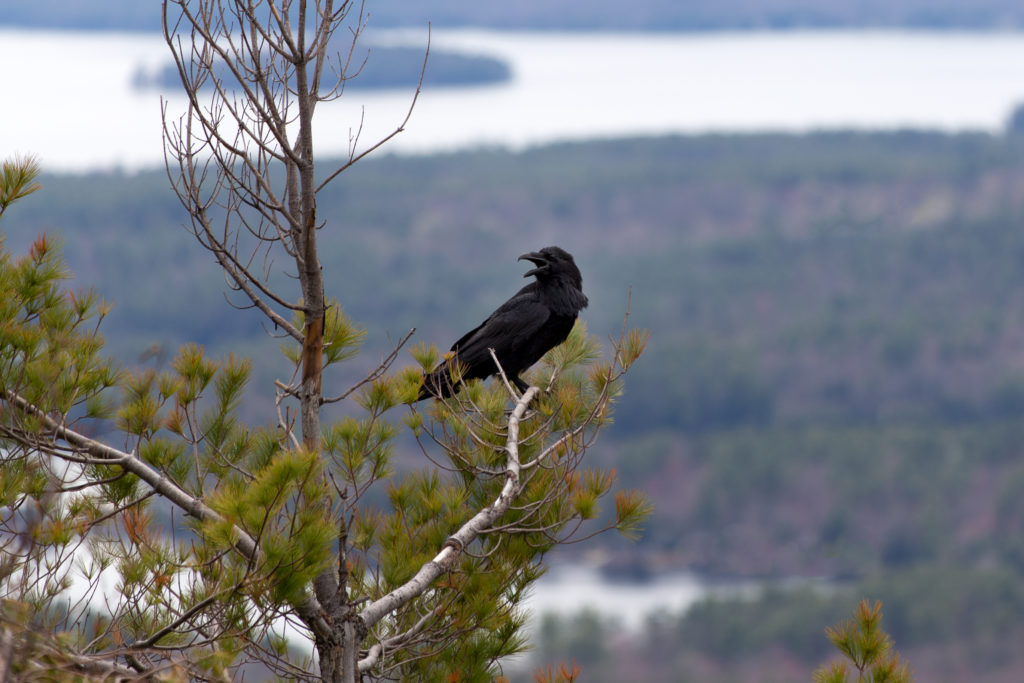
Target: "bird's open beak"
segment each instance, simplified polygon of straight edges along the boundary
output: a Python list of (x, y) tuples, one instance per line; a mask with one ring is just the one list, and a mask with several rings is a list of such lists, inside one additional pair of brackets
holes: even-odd
[(517, 260), (528, 260), (538, 267), (533, 269), (532, 269), (524, 274), (524, 278), (537, 274), (540, 270), (548, 265), (548, 260), (544, 255), (538, 252), (530, 252), (520, 256)]

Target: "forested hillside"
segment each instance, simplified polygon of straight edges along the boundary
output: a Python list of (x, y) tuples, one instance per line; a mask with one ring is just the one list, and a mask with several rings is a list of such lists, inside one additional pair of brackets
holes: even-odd
[[(590, 331), (606, 337), (619, 329), (631, 287), (630, 322), (653, 330), (649, 350), (629, 380), (616, 423), (590, 456), (614, 463), (626, 484), (646, 489), (657, 509), (641, 544), (609, 548), (616, 568), (630, 572), (684, 566), (720, 575), (837, 577), (859, 581), (895, 606), (893, 634), (925, 654), (966, 633), (962, 627), (926, 629), (936, 616), (913, 611), (942, 589), (963, 623), (999, 623), (1003, 633), (1024, 632), (1019, 589), (1024, 553), (1024, 139), (901, 132), (643, 139), (557, 145), (515, 154), (496, 150), (417, 158), (383, 157), (360, 164), (319, 202), (328, 288), (370, 332), (361, 363), (374, 366), (390, 342), (416, 326), (416, 339), (446, 347), (523, 283), (516, 255), (555, 243), (575, 254), (591, 304), (583, 314)], [(226, 309), (217, 267), (180, 226), (183, 216), (161, 171), (137, 175), (50, 176), (5, 219), (8, 247), (21, 251), (41, 228), (61, 233), (78, 283), (93, 285), (116, 306), (103, 327), (110, 346), (129, 363), (153, 345), (199, 341), (216, 353), (251, 353), (263, 331), (250, 313)], [(821, 606), (814, 596), (791, 604), (805, 616), (770, 623), (742, 652), (755, 659), (771, 647), (767, 632), (782, 633), (787, 662), (804, 671), (822, 651), (800, 645), (809, 637), (825, 647)], [(692, 637), (695, 622), (652, 622), (649, 642), (683, 632), (694, 648), (678, 655), (720, 673), (725, 633), (739, 638), (728, 607), (709, 606), (696, 616), (723, 629)], [(977, 680), (1006, 680), (1020, 656), (993, 632), (974, 629), (964, 649), (999, 654)], [(282, 357), (258, 357), (259, 383), (287, 373)], [(836, 620), (853, 606), (836, 606)]]
[[(585, 315), (591, 330), (606, 335), (618, 327), (632, 286), (632, 321), (655, 331), (649, 353), (633, 378), (614, 433), (631, 444), (621, 470), (636, 479), (685, 463), (743, 463), (734, 473), (764, 485), (815, 487), (815, 479), (890, 450), (902, 458), (917, 449), (925, 459), (944, 449), (973, 456), (949, 460), (948, 466), (972, 467), (982, 458), (1011, 463), (1016, 421), (1024, 412), (1024, 234), (1018, 228), (1024, 197), (1024, 169), (1017, 141), (1000, 138), (903, 133), (653, 139), (557, 146), (516, 154), (495, 151), (420, 158), (383, 158), (360, 165), (320, 205), (332, 284), (350, 314), (370, 328), (368, 365), (391, 339), (416, 326), (418, 339), (444, 347), (518, 287), (523, 270), (515, 255), (555, 242), (576, 253), (592, 303)], [(93, 284), (117, 304), (105, 327), (111, 346), (129, 360), (153, 345), (196, 340), (217, 351), (246, 350), (261, 330), (244, 311), (227, 314), (216, 268), (179, 225), (183, 217), (162, 173), (153, 174), (49, 177), (45, 192), (27, 200), (8, 221), (10, 246), (22, 248), (40, 228), (60, 231), (79, 282)], [(725, 501), (673, 496), (661, 510), (693, 506), (685, 518), (715, 522), (718, 514), (741, 514)], [(759, 572), (799, 570), (801, 562), (792, 558), (756, 567)], [(939, 493), (938, 468), (924, 467), (922, 491)], [(719, 550), (708, 566), (740, 572)], [(707, 489), (720, 498), (736, 488), (724, 483)], [(849, 485), (866, 486), (870, 468)], [(694, 479), (681, 470), (666, 480)]]

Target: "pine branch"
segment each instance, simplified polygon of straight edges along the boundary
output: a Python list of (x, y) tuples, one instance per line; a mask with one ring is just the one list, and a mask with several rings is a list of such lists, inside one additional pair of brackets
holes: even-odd
[[(518, 400), (508, 419), (508, 431), (505, 449), (506, 453), (506, 482), (494, 502), (480, 510), (454, 534), (448, 538), (440, 551), (429, 561), (422, 566), (412, 579), (370, 604), (360, 612), (359, 617), (367, 629), (388, 615), (424, 593), (443, 572), (453, 567), (463, 550), (477, 538), (492, 527), (508, 510), (521, 491), (519, 451), (519, 425), (530, 403), (539, 393), (539, 387), (531, 386)], [(371, 655), (359, 660), (359, 671), (367, 671), (374, 666), (380, 654), (380, 650), (371, 650)]]
[[(125, 452), (90, 438), (65, 426), (13, 391), (0, 389), (0, 399), (20, 412), (39, 421), (42, 430), (53, 435), (54, 441), (61, 440), (70, 445), (74, 452), (84, 452), (90, 457), (105, 464), (117, 466), (134, 475), (147, 484), (158, 494), (182, 510), (188, 515), (202, 521), (224, 522), (222, 516), (198, 498), (191, 495), (163, 473), (158, 471), (138, 457), (134, 452)], [(293, 605), (308, 624), (320, 634), (325, 636), (333, 632), (322, 616), (322, 609), (314, 596), (307, 594), (299, 604)], [(232, 530), (235, 549), (251, 562), (260, 562), (262, 554), (256, 540), (241, 528), (233, 525)], [(63, 457), (64, 451), (55, 447), (49, 452), (58, 457)], [(33, 443), (25, 441), (25, 446), (34, 447)], [(71, 461), (75, 459), (73, 455), (68, 454)]]

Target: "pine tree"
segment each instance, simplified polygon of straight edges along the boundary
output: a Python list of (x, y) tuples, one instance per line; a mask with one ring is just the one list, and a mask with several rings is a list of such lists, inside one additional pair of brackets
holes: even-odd
[(846, 683), (850, 680), (848, 662), (854, 666), (857, 683), (911, 683), (912, 677), (908, 665), (902, 661), (894, 649), (892, 639), (881, 627), (882, 603), (877, 600), (872, 608), (867, 600), (861, 600), (852, 619), (825, 630), (830, 641), (843, 656), (846, 661), (837, 661), (816, 671), (814, 675), (814, 683)]
[[(367, 376), (352, 386), (336, 388), (330, 369), (356, 356), (365, 333), (325, 291), (317, 248), (318, 231), (344, 230), (316, 214), (316, 194), (402, 128), (360, 150), (357, 145), (339, 166), (321, 171), (314, 161), (313, 115), (317, 105), (337, 97), (358, 66), (351, 59), (364, 23), (361, 7), (342, 2), (164, 1), (164, 30), (189, 101), (184, 114), (164, 113), (168, 172), (198, 243), (215, 256), (238, 300), (285, 338), (272, 415), (260, 426), (239, 418), (252, 366), (242, 358), (209, 359), (198, 346), (184, 346), (166, 369), (128, 370), (104, 356), (100, 325), (108, 307), (94, 292), (71, 292), (57, 243), (41, 236), (22, 259), (0, 252), (0, 479), (1, 667), (16, 677), (56, 674), (229, 680), (257, 662), (282, 677), (335, 681), (378, 679), (476, 681), (494, 678), (503, 657), (524, 649), (522, 598), (544, 569), (545, 554), (562, 542), (608, 528), (633, 536), (650, 507), (638, 493), (618, 492), (608, 513), (599, 505), (614, 489), (614, 472), (587, 468), (583, 457), (611, 416), (624, 374), (645, 348), (647, 334), (625, 328), (607, 351), (579, 324), (566, 343), (550, 352), (530, 375), (530, 389), (520, 396), (504, 378), (470, 384), (455, 398), (407, 407), (439, 353), (421, 344), (412, 350), (418, 365), (393, 369), (407, 337)], [(34, 164), (15, 160), (3, 168), (0, 211), (36, 188)], [(395, 436), (411, 429), (424, 453), (423, 469), (397, 474), (392, 463)], [(320, 409), (329, 404), (346, 404), (345, 417), (323, 420)], [(346, 58), (331, 38), (342, 28), (353, 38)], [(289, 262), (277, 273), (263, 264)]]

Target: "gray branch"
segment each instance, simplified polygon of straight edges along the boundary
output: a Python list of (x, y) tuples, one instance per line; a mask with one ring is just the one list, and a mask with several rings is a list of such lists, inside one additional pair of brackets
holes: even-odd
[[(508, 431), (505, 449), (506, 453), (505, 484), (494, 502), (480, 510), (446, 541), (441, 550), (429, 561), (423, 565), (412, 579), (370, 604), (360, 612), (360, 617), (367, 627), (373, 626), (388, 614), (398, 609), (424, 593), (443, 572), (453, 567), (463, 550), (478, 537), (490, 529), (506, 512), (521, 492), (519, 449), (519, 425), (530, 403), (539, 392), (539, 387), (531, 386), (518, 401), (508, 419)], [(379, 649), (371, 649), (371, 653), (358, 663), (360, 671), (366, 671), (373, 667), (381, 653)]]

